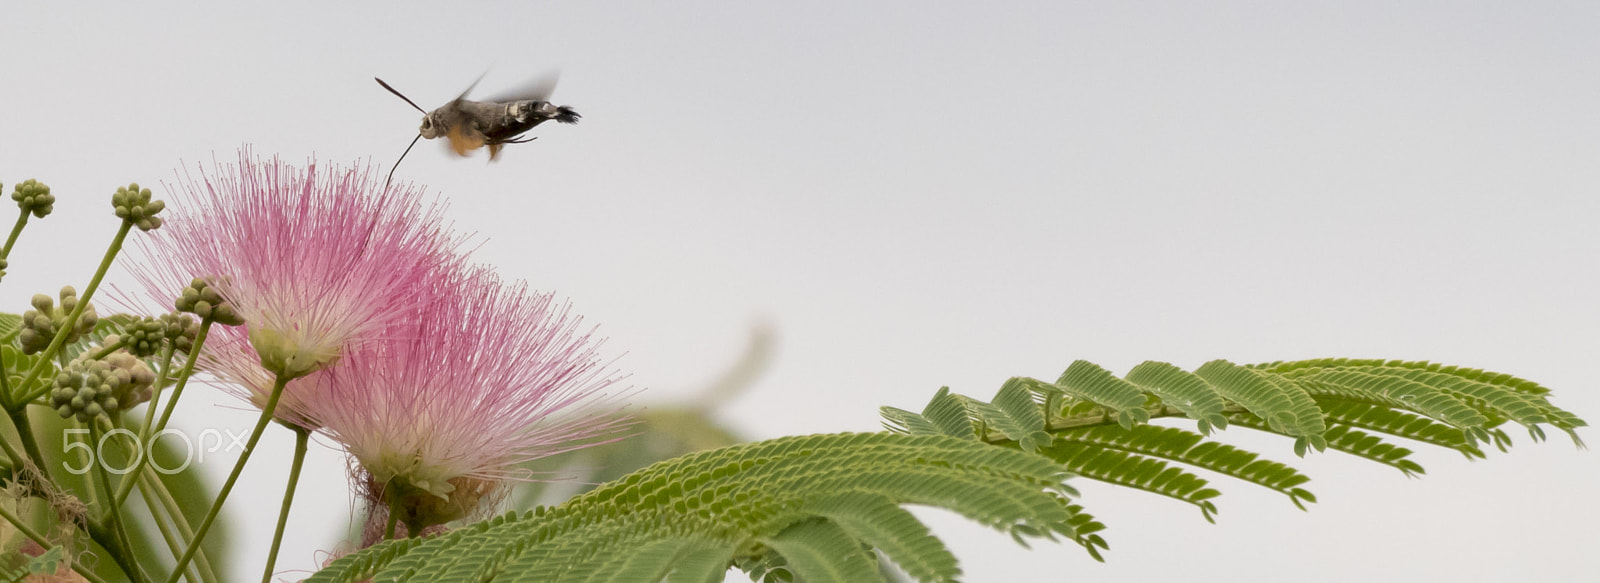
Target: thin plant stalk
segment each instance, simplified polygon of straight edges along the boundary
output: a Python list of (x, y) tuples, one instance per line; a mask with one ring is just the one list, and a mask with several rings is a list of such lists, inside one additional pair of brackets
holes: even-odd
[(3, 249), (0, 249), (0, 259), (7, 258), (13, 246), (29, 219), (31, 212), (25, 210), (18, 218), (4, 245)]
[[(32, 430), (26, 407), (21, 407), (15, 410), (7, 410), (7, 413), (15, 427), (27, 458), (44, 477), (53, 481), (49, 467), (45, 462)], [(14, 460), (22, 459), (15, 454), (7, 443), (7, 453)], [(5, 374), (0, 370), (0, 375)]]
[[(161, 385), (165, 383), (166, 370), (157, 378), (157, 387), (152, 393), (152, 400), (147, 408), (145, 422), (139, 437), (139, 443), (150, 443), (153, 436), (163, 431), (192, 373), (201, 349), (213, 320), (204, 317), (183, 368), (179, 372), (174, 390), (159, 421), (152, 425)], [(125, 501), (133, 486), (132, 481), (126, 481), (119, 488), (114, 498), (119, 505)], [(148, 455), (140, 459), (134, 470), (139, 471), (148, 461)]]
[[(189, 541), (193, 539), (193, 530), (170, 492), (151, 466), (142, 465), (148, 456), (140, 456), (140, 463), (129, 472), (136, 475), (140, 493), (165, 538), (166, 520), (170, 522), (177, 534), (177, 539), (168, 543), (174, 560), (180, 556)], [(189, 575), (191, 581), (200, 581), (206, 583), (219, 583), (203, 549), (196, 553)], [(134, 448), (145, 441), (130, 436)], [(126, 483), (118, 487), (122, 493), (130, 491)], [(125, 478), (123, 482), (134, 482), (133, 478)], [(113, 424), (118, 428), (122, 428), (121, 424)]]
[(383, 538), (386, 540), (395, 538), (396, 529), (398, 520), (398, 511), (392, 503), (387, 510), (388, 514), (384, 531)]
[(185, 568), (203, 543), (204, 538), (220, 512), (221, 508), (242, 472), (266, 427), (272, 419), (273, 413), (290, 378), (279, 373), (269, 397), (240, 457), (199, 527), (185, 552), (176, 565), (168, 583), (176, 583)]
[(296, 433), (296, 444), (287, 486), (267, 560), (262, 583), (270, 583), (276, 558), (279, 551), (303, 462), (307, 451), (309, 431), (301, 427), (289, 425), (289, 428)]
[[(60, 328), (49, 346), (41, 353), (37, 364), (31, 368), (19, 386), (24, 388), (32, 385), (50, 364), (50, 360), (59, 352), (81, 316), (88, 307), (93, 295), (120, 251), (133, 223), (123, 221), (95, 274), (78, 300), (77, 305)], [(31, 401), (47, 393), (51, 387), (47, 385), (23, 396), (20, 400), (9, 405), (9, 409), (19, 409)]]
[[(175, 561), (179, 557), (186, 547), (187, 542), (193, 538), (193, 531), (169, 491), (161, 484), (151, 468), (145, 468), (139, 476), (140, 492), (151, 512), (160, 525), (164, 519), (168, 520), (177, 534), (176, 540), (169, 544), (171, 553)], [(215, 583), (219, 581), (213, 571), (206, 554), (202, 548), (196, 555), (187, 573), (192, 581), (200, 581), (204, 583)]]
[[(99, 484), (100, 489), (104, 492), (107, 505), (108, 518), (112, 531), (115, 536), (115, 543), (121, 547), (123, 553), (131, 557), (133, 553), (133, 548), (122, 519), (119, 505), (115, 503), (113, 494), (115, 490), (111, 487), (108, 474), (109, 470), (103, 463), (93, 464), (91, 470)], [(104, 433), (100, 425), (101, 418), (97, 417), (89, 421), (91, 439), (98, 445)], [(127, 573), (136, 581), (145, 581), (146, 579), (136, 565), (134, 565), (135, 573)]]

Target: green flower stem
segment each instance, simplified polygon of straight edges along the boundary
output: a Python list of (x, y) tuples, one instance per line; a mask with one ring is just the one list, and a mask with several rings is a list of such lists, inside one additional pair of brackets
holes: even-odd
[[(137, 583), (148, 583), (148, 578), (138, 566), (134, 557), (122, 550), (120, 545), (116, 544), (116, 534), (108, 531), (103, 523), (93, 519), (89, 519), (86, 526), (90, 538), (101, 546), (122, 571), (128, 575), (130, 581)], [(93, 486), (86, 489), (92, 492)]]
[[(151, 436), (159, 434), (165, 427), (192, 372), (212, 321), (210, 318), (204, 318), (185, 362), (184, 367), (180, 370), (176, 385), (159, 422), (152, 426), (151, 421), (158, 402), (159, 394), (167, 376), (165, 369), (157, 380), (157, 385), (152, 394), (152, 399), (147, 408), (145, 423), (140, 435), (140, 443), (150, 443)], [(115, 497), (117, 504), (122, 504), (126, 499), (134, 484), (129, 480), (120, 485)], [(142, 456), (133, 471), (140, 471), (148, 461), (148, 456)]]
[[(173, 558), (177, 559), (189, 540), (193, 538), (193, 531), (166, 486), (152, 468), (142, 465), (130, 470), (137, 478), (141, 495), (164, 538), (169, 538), (167, 523), (168, 518), (180, 537), (168, 542)], [(188, 573), (191, 581), (201, 581), (205, 583), (217, 583), (217, 579), (203, 550), (196, 554), (193, 565)], [(134, 449), (146, 441), (129, 436)], [(123, 482), (132, 482), (136, 480), (131, 477), (125, 477)], [(122, 424), (113, 422), (114, 428), (125, 428)], [(164, 516), (158, 509), (158, 505), (167, 512)], [(146, 456), (139, 456), (140, 462), (144, 461)]]
[(185, 568), (198, 550), (231, 490), (249, 459), (266, 427), (272, 419), (273, 413), (290, 378), (279, 373), (267, 401), (239, 459), (198, 529), (185, 552), (176, 565), (168, 583), (176, 583)]
[(144, 422), (141, 428), (141, 441), (148, 436), (151, 426), (155, 419), (154, 415), (159, 405), (161, 392), (166, 387), (170, 380), (171, 365), (175, 352), (175, 348), (172, 343), (168, 342), (162, 353), (161, 363), (159, 367), (159, 373), (152, 388), (152, 395), (147, 404), (147, 409)]
[[(9, 522), (20, 532), (32, 540), (48, 553), (53, 547), (44, 536), (34, 530), (23, 520), (0, 504), (0, 516)], [(92, 583), (106, 583), (106, 581), (74, 559), (70, 563), (72, 569)]]
[[(109, 479), (109, 471), (101, 459), (102, 463), (92, 464), (92, 472), (99, 483), (99, 487), (106, 495), (108, 518), (111, 524), (112, 531), (116, 538), (115, 543), (121, 547), (123, 553), (129, 556), (133, 556), (133, 548), (122, 520), (119, 505), (114, 503), (113, 493), (116, 491), (111, 487)], [(89, 424), (91, 432), (90, 436), (97, 446), (100, 442), (104, 432), (101, 426), (101, 422), (110, 423), (102, 418), (94, 418)], [(127, 573), (137, 581), (146, 581), (142, 572), (135, 566), (136, 573)]]
[[(45, 462), (34, 435), (27, 415), (27, 411), (25, 407), (14, 411), (7, 410), (8, 415), (14, 425), (27, 457), (33, 464), (41, 475), (53, 483), (55, 482), (49, 467)], [(8, 456), (12, 456), (13, 461), (20, 459), (8, 443), (5, 448)], [(0, 438), (0, 444), (6, 441)], [(0, 375), (4, 375), (4, 371), (0, 371)]]
[(384, 540), (390, 540), (395, 538), (395, 533), (399, 514), (397, 506), (392, 501), (388, 508), (388, 514), (383, 536)]
[(20, 472), (23, 465), (21, 462), (31, 460), (26, 454), (17, 450), (15, 446), (11, 444), (9, 440), (0, 435), (0, 450), (3, 450), (10, 462), (15, 465), (14, 469)]
[[(95, 274), (78, 300), (78, 304), (61, 327), (51, 343), (41, 355), (38, 362), (29, 372), (19, 386), (30, 387), (49, 365), (51, 360), (61, 349), (67, 337), (75, 327), (82, 313), (87, 309), (94, 294), (122, 247), (123, 243), (133, 224), (124, 221), (119, 229)], [(50, 389), (48, 384), (9, 405), (8, 409), (20, 408), (24, 404), (48, 393)]]
[(104, 358), (119, 349), (127, 345), (126, 340), (119, 338), (118, 342), (107, 346), (104, 346), (99, 350), (93, 353), (89, 357), (90, 360), (98, 360)]
[(156, 380), (152, 388), (151, 398), (146, 405), (146, 413), (139, 432), (139, 443), (147, 443), (152, 431), (151, 426), (155, 420), (155, 412), (159, 407), (161, 394), (169, 380), (168, 375), (175, 350), (170, 341), (167, 346), (163, 349), (162, 360)]
[(9, 382), (9, 365), (4, 362), (3, 353), (0, 353), (0, 407), (10, 412), (12, 405), (12, 389)]
[[(79, 459), (84, 463), (84, 468), (90, 468), (95, 462), (95, 445), (92, 441), (92, 436), (84, 436), (80, 433), (71, 439), (86, 439), (86, 447), (77, 454)], [(84, 478), (83, 500), (87, 506), (94, 507), (99, 504), (99, 490), (94, 482), (88, 478)], [(89, 516), (91, 522), (104, 517)], [(63, 440), (67, 439), (64, 435)]]
[[(1046, 419), (1045, 432), (1055, 432), (1083, 427), (1116, 425), (1117, 421), (1111, 415), (1098, 411), (1092, 413), (1068, 417), (1052, 415)], [(1187, 414), (1174, 407), (1163, 405), (1145, 407), (1152, 419), (1167, 417), (1187, 418)], [(1006, 437), (1004, 433), (996, 429), (991, 429), (979, 438), (986, 443), (993, 445), (1015, 444), (1017, 440)], [(1224, 407), (1221, 413), (1226, 414), (1249, 412), (1243, 406), (1230, 404)]]
[(296, 442), (294, 455), (286, 489), (273, 539), (266, 562), (266, 566), (263, 576), (262, 583), (270, 583), (276, 557), (278, 553), (302, 466), (307, 450), (309, 431), (298, 426), (286, 425), (296, 433)]
[[(178, 538), (171, 523), (159, 512), (155, 511), (156, 500), (147, 492), (141, 490), (141, 494), (152, 511), (151, 516), (164, 542), (175, 559), (181, 553), (186, 543)], [(186, 573), (190, 581), (198, 581), (199, 577), (194, 565), (191, 565)]]
[(191, 347), (183, 368), (179, 372), (174, 390), (171, 398), (154, 428), (149, 429), (153, 434), (164, 430), (172, 414), (176, 404), (192, 373), (213, 321), (211, 318), (204, 318), (201, 323), (198, 333)]
[(0, 259), (8, 258), (13, 246), (29, 219), (31, 212), (24, 210), (18, 218), (5, 243), (3, 249), (0, 249)]
[[(188, 541), (193, 540), (193, 531), (175, 500), (151, 468), (144, 468), (139, 477), (141, 494), (153, 516), (169, 518), (178, 535), (179, 545), (172, 545), (171, 552), (175, 560), (179, 558)], [(219, 583), (219, 581), (203, 549), (195, 555), (191, 568), (199, 573), (197, 578), (192, 572), (189, 580), (207, 583)], [(157, 511), (158, 505), (165, 513)]]

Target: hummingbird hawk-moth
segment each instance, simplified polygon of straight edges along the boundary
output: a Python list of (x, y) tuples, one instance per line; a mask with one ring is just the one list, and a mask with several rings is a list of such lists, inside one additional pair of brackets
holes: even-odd
[[(419, 139), (445, 137), (450, 150), (463, 157), (482, 147), (488, 147), (490, 162), (495, 161), (505, 144), (526, 143), (536, 138), (522, 136), (536, 126), (548, 120), (569, 124), (577, 123), (581, 116), (569, 106), (556, 106), (548, 100), (557, 82), (557, 74), (551, 73), (537, 78), (517, 88), (484, 101), (468, 100), (468, 96), (482, 78), (474, 82), (456, 98), (430, 112), (426, 111), (378, 77), (374, 79), (383, 87), (425, 114), (417, 135), (395, 164), (396, 168)], [(393, 166), (385, 186), (393, 175)]]

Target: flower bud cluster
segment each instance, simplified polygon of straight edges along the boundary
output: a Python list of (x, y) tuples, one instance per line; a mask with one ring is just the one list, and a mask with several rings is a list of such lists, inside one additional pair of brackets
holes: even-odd
[(232, 305), (224, 300), (218, 291), (203, 278), (194, 278), (175, 302), (177, 311), (193, 313), (203, 318), (210, 318), (219, 324), (235, 326), (244, 324), (244, 319), (233, 309)]
[(125, 187), (119, 187), (112, 200), (116, 215), (127, 222), (138, 226), (141, 230), (146, 232), (159, 228), (163, 221), (156, 215), (164, 209), (164, 202), (159, 200), (151, 201), (152, 193), (148, 188), (141, 189), (137, 183), (133, 183)]
[(161, 315), (158, 319), (163, 323), (166, 339), (171, 343), (176, 353), (188, 353), (192, 348), (199, 332), (199, 324), (190, 315), (174, 312)]
[(50, 193), (50, 189), (47, 185), (40, 183), (33, 179), (30, 179), (15, 185), (12, 197), (24, 214), (31, 213), (38, 218), (43, 218), (52, 212), (56, 197)]
[(119, 351), (99, 360), (76, 359), (56, 375), (51, 393), (51, 404), (62, 418), (76, 417), (80, 422), (90, 422), (93, 418), (110, 413), (121, 412), (150, 399), (155, 375), (140, 359), (124, 351)]
[(145, 317), (136, 320), (124, 327), (123, 333), (107, 336), (104, 340), (104, 344), (111, 345), (119, 342), (123, 343), (123, 348), (135, 356), (146, 357), (153, 355), (161, 351), (168, 339), (168, 331), (166, 321), (153, 317)]
[[(22, 318), (22, 329), (19, 334), (18, 341), (25, 354), (34, 354), (45, 350), (49, 345), (78, 303), (75, 290), (72, 286), (65, 286), (60, 291), (60, 306), (56, 307), (50, 296), (43, 294), (36, 294), (32, 299), (32, 305), (35, 309), (26, 311)], [(68, 343), (74, 342), (87, 333), (93, 330), (98, 321), (98, 317), (92, 305), (88, 305), (64, 341)]]

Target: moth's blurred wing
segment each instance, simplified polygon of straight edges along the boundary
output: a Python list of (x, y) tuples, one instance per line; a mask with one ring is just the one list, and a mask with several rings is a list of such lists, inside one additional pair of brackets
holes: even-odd
[(559, 71), (551, 71), (538, 76), (523, 84), (491, 97), (488, 101), (497, 102), (506, 102), (526, 100), (548, 101), (556, 86), (559, 76)]
[(457, 101), (465, 99), (470, 93), (481, 81), (487, 73), (487, 70), (483, 73), (456, 98)]

